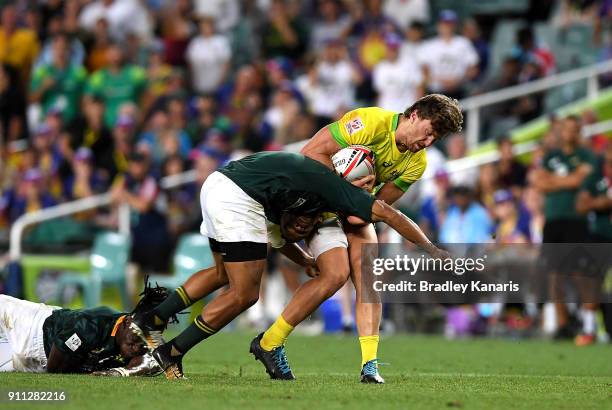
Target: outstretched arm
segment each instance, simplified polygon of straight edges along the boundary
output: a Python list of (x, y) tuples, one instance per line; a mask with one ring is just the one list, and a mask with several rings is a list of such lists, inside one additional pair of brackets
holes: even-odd
[[(415, 244), (430, 254), (432, 257), (445, 259), (449, 256), (447, 252), (436, 247), (427, 237), (416, 223), (406, 216), (382, 200), (377, 200), (373, 202), (371, 221), (376, 222), (382, 221), (397, 231), (401, 236)], [(366, 223), (361, 218), (354, 216), (349, 216), (347, 219), (350, 224), (359, 224)]]

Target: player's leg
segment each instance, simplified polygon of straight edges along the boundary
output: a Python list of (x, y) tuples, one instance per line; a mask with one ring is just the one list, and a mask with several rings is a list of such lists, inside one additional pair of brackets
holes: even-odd
[(348, 255), (346, 251), (348, 244), (344, 232), (335, 218), (327, 221), (320, 227), (309, 242), (309, 247), (315, 258), (320, 273), (318, 277), (310, 279), (299, 287), (282, 313), (270, 327), (252, 341), (250, 350), (264, 365), (271, 378), (287, 378), (286, 374), (292, 374), (285, 355), (284, 344), (288, 337), (295, 327), (315, 311), (322, 302), (331, 296), (345, 284), (349, 275)]
[[(266, 261), (267, 244), (243, 242), (224, 249), (224, 266), (229, 282), (229, 287), (204, 307), (202, 312), (191, 325), (175, 338), (155, 350), (153, 354), (165, 371), (168, 378), (173, 379), (182, 377), (182, 358), (189, 350), (202, 341), (213, 335), (240, 314), (254, 304), (258, 300), (260, 283)], [(244, 249), (247, 254), (258, 255), (248, 258), (252, 260), (241, 260), (240, 252)]]
[(363, 257), (372, 259), (376, 257), (376, 247), (372, 246), (367, 247), (364, 245), (377, 243), (377, 236), (372, 224), (360, 227), (346, 226), (345, 231), (347, 235), (349, 245), (348, 249), (351, 272), (351, 278), (356, 290), (356, 297), (355, 316), (362, 357), (361, 365), (362, 369), (361, 381), (367, 383), (385, 383), (378, 371), (377, 356), (379, 340), (379, 330), (382, 312), (382, 304), (376, 300), (369, 300), (373, 296), (370, 292), (366, 301), (363, 287), (361, 270)]
[[(211, 294), (215, 291), (228, 284), (228, 280), (222, 260), (219, 251), (213, 251), (213, 255), (215, 262), (214, 266), (201, 270), (190, 276), (184, 284), (170, 293), (168, 297), (152, 311), (155, 326), (165, 326), (171, 316), (176, 314), (189, 307), (197, 301)], [(211, 243), (215, 240), (210, 239)]]
[(268, 351), (283, 345), (292, 329), (313, 313), (321, 303), (330, 297), (346, 283), (349, 273), (348, 255), (345, 247), (336, 247), (321, 254), (316, 260), (320, 273), (317, 277), (310, 279), (300, 286), (275, 323), (265, 332), (260, 345)]

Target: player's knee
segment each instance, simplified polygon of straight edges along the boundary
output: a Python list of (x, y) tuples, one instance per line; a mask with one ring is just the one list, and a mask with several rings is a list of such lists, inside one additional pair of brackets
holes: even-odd
[(259, 297), (259, 290), (248, 290), (240, 293), (236, 295), (235, 301), (237, 305), (241, 307), (242, 309), (246, 309), (254, 305), (258, 301)]
[(332, 275), (325, 277), (323, 281), (325, 290), (327, 295), (325, 296), (329, 297), (336, 293), (347, 281), (349, 274), (347, 270), (346, 274), (342, 273), (342, 272), (338, 274)]

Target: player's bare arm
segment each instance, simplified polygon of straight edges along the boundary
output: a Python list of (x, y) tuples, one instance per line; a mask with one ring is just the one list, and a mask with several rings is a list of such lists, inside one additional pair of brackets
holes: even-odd
[(401, 189), (392, 181), (384, 184), (381, 188), (376, 194), (376, 198), (382, 200), (388, 204), (394, 204), (406, 192)]
[(331, 158), (331, 156), (341, 149), (341, 147), (334, 139), (328, 127), (324, 127), (316, 133), (302, 149), (300, 153), (320, 162), (327, 166), (329, 169), (333, 169)]
[(50, 351), (47, 364), (47, 371), (50, 373), (69, 373), (73, 371), (77, 366), (76, 362), (65, 355), (54, 345), (53, 345)]
[[(376, 200), (372, 207), (372, 222), (384, 222), (397, 231), (403, 237), (412, 242), (433, 256), (438, 257), (447, 258), (446, 252), (436, 247), (427, 237), (415, 222), (388, 204), (381, 200)], [(348, 219), (348, 223), (363, 223), (364, 221), (359, 218), (351, 215)]]

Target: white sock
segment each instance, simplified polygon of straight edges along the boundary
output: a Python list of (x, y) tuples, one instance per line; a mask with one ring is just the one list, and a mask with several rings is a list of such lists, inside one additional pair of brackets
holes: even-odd
[(595, 311), (585, 309), (581, 309), (581, 313), (583, 324), (583, 331), (585, 334), (594, 335), (596, 331), (596, 322)]

